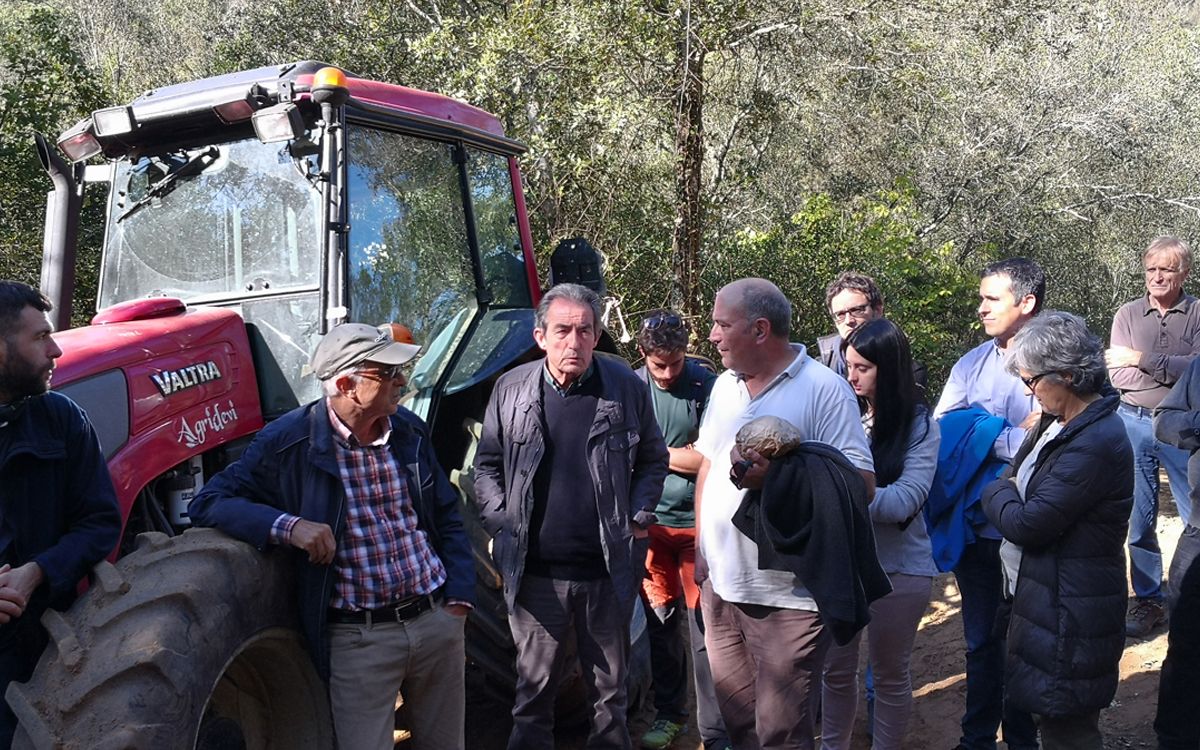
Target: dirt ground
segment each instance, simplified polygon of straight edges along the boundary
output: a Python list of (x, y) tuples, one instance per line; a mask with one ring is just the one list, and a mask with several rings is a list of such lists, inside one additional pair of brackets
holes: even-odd
[[(933, 602), (920, 626), (913, 655), (914, 711), (905, 747), (912, 750), (954, 747), (959, 737), (959, 721), (965, 697), (964, 652), (959, 609), (961, 600), (952, 575), (946, 573), (935, 581)], [(1152, 748), (1156, 746), (1152, 725), (1157, 703), (1158, 674), (1167, 646), (1166, 630), (1159, 628), (1146, 640), (1129, 639), (1121, 663), (1121, 679), (1114, 703), (1100, 715), (1107, 750)], [(471, 704), (467, 713), (467, 749), (472, 750), (503, 750), (511, 723), (505, 706)], [(1163, 499), (1159, 530), (1166, 570), (1182, 525), (1168, 496)], [(556, 745), (559, 750), (574, 750), (585, 747), (586, 731), (565, 728), (558, 733)], [(704, 750), (693, 727), (672, 746), (677, 750)], [(635, 748), (639, 736), (653, 718), (652, 711), (644, 711), (631, 722)], [(870, 748), (865, 732), (864, 709), (860, 708), (854, 750)]]

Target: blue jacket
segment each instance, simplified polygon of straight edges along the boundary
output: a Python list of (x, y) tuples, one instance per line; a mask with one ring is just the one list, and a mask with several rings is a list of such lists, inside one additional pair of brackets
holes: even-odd
[[(263, 550), (268, 546), (270, 529), (282, 511), (313, 522), (328, 524), (340, 543), (345, 523), (345, 497), (334, 451), (333, 434), (324, 398), (293, 410), (265, 427), (237, 461), (212, 478), (189, 506), (189, 515), (195, 525), (216, 527)], [(391, 419), (390, 448), (401, 466), (407, 469), (410, 496), (414, 502), (419, 528), (425, 532), (446, 570), (445, 598), (474, 602), (475, 573), (472, 552), (459, 512), (458, 496), (438, 464), (424, 422), (403, 407)], [(327, 679), (329, 667), (329, 649), (326, 635), (327, 611), (334, 587), (332, 565), (313, 565), (302, 550), (288, 548), (298, 567), (298, 591), (302, 629), (319, 672)]]
[[(668, 468), (668, 452), (653, 413), (648, 389), (623, 359), (598, 352), (593, 357), (602, 388), (593, 424), (579, 426), (588, 429), (587, 449), (601, 525), (601, 542), (618, 603), (630, 612), (641, 585), (641, 554), (634, 551), (633, 522), (644, 525), (654, 520), (652, 511), (658, 502)], [(544, 418), (540, 389), (545, 365), (541, 359), (512, 369), (497, 381), (487, 408), (481, 440), (476, 453), (476, 492), (485, 529), (494, 536), (493, 555), (503, 576), (506, 602), (512, 611), (524, 571), (533, 501), (533, 478), (545, 453)]]
[(118, 544), (121, 528), (121, 518), (113, 485), (96, 436), (83, 411), (65, 395), (51, 392), (30, 399), (16, 419), (0, 431), (0, 516), (12, 540), (9, 562), (15, 567), (34, 560), (41, 568), (47, 581), (37, 590), (23, 617), (36, 622), (45, 608), (65, 609), (75, 600), (77, 583)]
[(987, 519), (979, 503), (983, 487), (1002, 473), (1008, 464), (994, 456), (992, 445), (1006, 426), (1006, 421), (977, 407), (948, 411), (939, 420), (941, 435), (937, 475), (931, 488), (924, 510), (935, 563), (940, 571), (951, 571), (959, 560), (966, 545), (975, 542), (975, 529), (986, 525)]

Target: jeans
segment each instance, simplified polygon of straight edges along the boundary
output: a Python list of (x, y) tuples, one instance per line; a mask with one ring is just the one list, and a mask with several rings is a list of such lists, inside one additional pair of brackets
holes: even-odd
[(1157, 537), (1157, 531), (1160, 466), (1166, 470), (1170, 486), (1180, 517), (1186, 525), (1190, 520), (1190, 504), (1187, 471), (1188, 452), (1157, 440), (1154, 436), (1150, 410), (1121, 404), (1117, 411), (1123, 421), (1134, 453), (1135, 464), (1133, 509), (1131, 514), (1128, 539), (1131, 583), (1136, 597), (1157, 599), (1162, 598), (1162, 557)]
[[(1200, 677), (1200, 565), (1190, 564), (1185, 573), (1172, 587), (1176, 600), (1171, 611), (1168, 640), (1168, 650), (1161, 669), (1157, 711), (1154, 728), (1158, 738), (1160, 750), (1195, 750), (1200, 744), (1200, 691), (1196, 688)], [(1195, 527), (1188, 527), (1186, 533)]]
[(999, 551), (1001, 541), (981, 538), (966, 546), (954, 571), (962, 602), (962, 618), (966, 648), (966, 707), (961, 721), (962, 733), (960, 744), (968, 750), (995, 750), (997, 729), (1003, 724), (1004, 739), (1010, 749), (1037, 748), (1037, 732), (1030, 714), (1010, 708), (1004, 700), (1004, 679), (1008, 606), (1002, 606), (1003, 581)]

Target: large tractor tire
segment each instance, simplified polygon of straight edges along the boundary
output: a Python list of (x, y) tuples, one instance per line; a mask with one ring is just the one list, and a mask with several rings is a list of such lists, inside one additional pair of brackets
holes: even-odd
[(212, 530), (200, 529), (172, 538), (156, 532), (140, 535), (135, 551), (114, 564), (100, 563), (91, 590), (67, 613), (48, 611), (42, 621), (50, 635), (50, 644), (29, 683), (11, 685), (6, 695), (19, 720), (14, 748), (44, 750), (332, 750), (333, 736), (327, 694), (298, 633), (291, 561), (284, 554), (264, 553)]

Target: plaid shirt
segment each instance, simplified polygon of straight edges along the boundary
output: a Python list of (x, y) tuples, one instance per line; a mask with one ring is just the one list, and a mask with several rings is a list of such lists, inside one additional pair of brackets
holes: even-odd
[[(335, 455), (346, 498), (345, 527), (333, 561), (335, 582), (330, 604), (333, 608), (350, 610), (379, 608), (414, 596), (431, 594), (446, 581), (445, 568), (433, 549), (425, 532), (418, 528), (416, 512), (408, 492), (407, 470), (400, 466), (388, 446), (391, 422), (385, 418), (382, 437), (367, 445), (362, 445), (330, 407), (328, 414), (333, 427)], [(275, 543), (286, 543), (299, 517), (284, 513), (274, 523), (270, 536)]]

